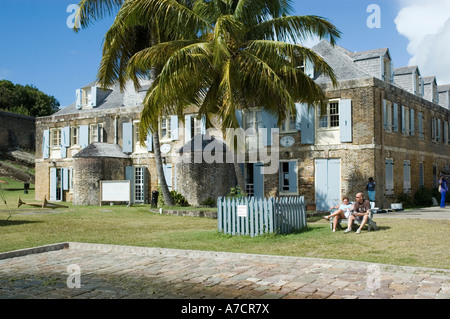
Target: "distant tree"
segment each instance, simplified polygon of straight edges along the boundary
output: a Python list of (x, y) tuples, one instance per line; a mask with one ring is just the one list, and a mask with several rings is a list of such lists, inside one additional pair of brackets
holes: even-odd
[(60, 103), (55, 97), (50, 96), (39, 90), (34, 85), (28, 85), (24, 86), (19, 84), (14, 84), (10, 81), (6, 80), (0, 80), (0, 110), (3, 110), (15, 113), (37, 117), (40, 116), (47, 116), (52, 114), (59, 110)]

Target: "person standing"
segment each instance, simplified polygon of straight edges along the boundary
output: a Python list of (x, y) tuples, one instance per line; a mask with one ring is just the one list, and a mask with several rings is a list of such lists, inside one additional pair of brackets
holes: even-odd
[(376, 186), (374, 179), (371, 177), (369, 177), (369, 180), (366, 186), (366, 189), (368, 192), (369, 201), (374, 202), (375, 202), (375, 184)]
[(441, 197), (441, 201), (440, 206), (441, 208), (445, 208), (446, 194), (446, 193), (448, 190), (448, 184), (444, 174), (441, 174), (441, 176), (439, 180), (439, 186)]

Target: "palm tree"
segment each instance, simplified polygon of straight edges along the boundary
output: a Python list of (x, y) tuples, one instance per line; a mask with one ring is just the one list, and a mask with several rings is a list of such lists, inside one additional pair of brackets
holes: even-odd
[[(146, 71), (156, 66), (161, 67), (161, 71), (155, 80), (156, 84), (147, 93), (141, 119), (141, 132), (157, 119), (159, 112), (153, 112), (157, 108), (169, 109), (176, 114), (181, 114), (188, 103), (198, 105), (200, 114), (218, 115), (221, 120), (222, 133), (226, 136), (226, 129), (239, 127), (235, 111), (244, 110), (256, 106), (277, 116), (279, 125), (289, 113), (295, 112), (295, 103), (299, 102), (326, 107), (326, 97), (321, 88), (302, 71), (306, 60), (312, 62), (317, 72), (326, 74), (336, 86), (336, 79), (333, 71), (322, 58), (309, 49), (298, 44), (311, 36), (328, 37), (333, 45), (341, 33), (329, 22), (323, 18), (315, 16), (290, 16), (292, 0), (207, 0), (187, 1), (194, 6), (183, 5), (182, 1), (160, 0), (131, 1), (123, 10), (130, 18), (127, 23), (133, 24), (135, 20), (156, 18), (162, 24), (171, 26), (170, 31), (179, 35), (177, 40), (159, 43), (135, 54), (130, 60), (129, 72), (133, 74)], [(196, 37), (185, 33), (183, 28), (188, 25), (194, 28)], [(239, 184), (243, 190), (243, 179), (238, 166), (235, 166)]]
[[(313, 63), (316, 71), (328, 76), (335, 85), (336, 79), (332, 70), (321, 57), (299, 43), (312, 36), (327, 37), (333, 45), (341, 33), (328, 20), (317, 16), (290, 16), (292, 0), (83, 0), (80, 4), (79, 17), (82, 26), (87, 26), (90, 21), (101, 17), (115, 8), (119, 8), (114, 25), (105, 38), (105, 48), (98, 79), (104, 79), (106, 84), (118, 79), (131, 79), (139, 87), (139, 78), (146, 77), (153, 71), (154, 81), (145, 98), (140, 123), (140, 137), (144, 138), (149, 127), (155, 134), (159, 117), (166, 112), (181, 115), (186, 107), (193, 104), (198, 106), (200, 115), (205, 114), (209, 118), (216, 114), (221, 120), (221, 128), (225, 136), (227, 128), (235, 128), (239, 126), (235, 112), (257, 106), (277, 116), (280, 124), (290, 112), (295, 112), (295, 103), (299, 102), (326, 107), (326, 97), (320, 87), (304, 73), (302, 67), (307, 59)], [(137, 28), (145, 28), (153, 41), (133, 46), (139, 39), (128, 39)], [(124, 38), (116, 37), (116, 31)]]

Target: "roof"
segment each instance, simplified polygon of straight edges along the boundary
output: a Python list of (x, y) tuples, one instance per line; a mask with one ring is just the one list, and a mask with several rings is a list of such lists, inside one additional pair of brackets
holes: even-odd
[[(146, 92), (150, 86), (149, 81), (142, 80), (141, 88), (137, 91), (135, 91), (133, 84), (129, 82), (124, 92), (121, 91), (119, 82), (115, 84), (110, 88), (106, 90), (102, 89), (106, 94), (101, 100), (97, 101), (97, 106), (92, 108), (78, 109), (75, 102), (63, 108), (57, 112), (52, 115), (56, 115), (54, 116), (69, 114), (76, 114), (94, 112), (100, 110), (105, 110), (137, 105), (127, 105), (129, 100), (136, 100), (132, 98), (128, 100), (127, 97), (133, 95), (139, 95), (141, 96), (140, 100), (143, 101)], [(86, 88), (96, 86), (97, 82), (94, 81), (86, 85), (82, 86), (82, 88)], [(111, 91), (108, 94), (107, 91)]]
[(130, 158), (129, 156), (123, 153), (122, 147), (116, 144), (103, 143), (97, 142), (99, 143), (94, 143), (90, 144), (72, 157), (77, 158), (90, 158), (94, 157), (121, 158)]
[(447, 85), (442, 85), (438, 86), (438, 92), (441, 92), (450, 91), (450, 84), (445, 84)]
[(424, 84), (429, 84), (435, 82), (436, 82), (436, 77), (434, 76), (425, 76), (427, 77), (423, 77), (423, 80)]
[(369, 59), (378, 58), (381, 56), (389, 55), (387, 56), (390, 58), (389, 50), (386, 48), (381, 48), (383, 49), (378, 49), (360, 52), (353, 53), (352, 56), (355, 62), (356, 61), (357, 61)]
[[(354, 64), (353, 53), (344, 48), (337, 45), (331, 45), (327, 40), (323, 40), (311, 49), (324, 59), (327, 63), (333, 69), (338, 81), (354, 79), (358, 79), (367, 78), (372, 76), (366, 72), (355, 63)], [(318, 83), (329, 82), (329, 78), (323, 75), (320, 75), (314, 80)]]
[(227, 148), (226, 144), (219, 140), (215, 139), (215, 137), (201, 134), (197, 134), (189, 141), (181, 147), (178, 151), (179, 154), (194, 152), (200, 152), (204, 151), (207, 146), (210, 151), (221, 151), (226, 152)]
[(395, 68), (394, 73), (394, 75), (402, 75), (411, 74), (417, 72), (420, 76), (420, 72), (418, 66), (409, 66), (405, 67)]

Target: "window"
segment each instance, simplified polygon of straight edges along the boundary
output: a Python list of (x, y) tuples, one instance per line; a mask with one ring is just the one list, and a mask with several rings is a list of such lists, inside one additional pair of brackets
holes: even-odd
[(383, 117), (384, 127), (385, 131), (390, 132), (398, 132), (398, 104), (385, 100), (383, 100)]
[(202, 120), (196, 117), (198, 116), (195, 115), (190, 117), (191, 125), (191, 136), (193, 137), (198, 134), (201, 134), (202, 132)]
[(103, 140), (103, 123), (100, 123), (96, 124), (91, 124), (90, 127), (90, 143), (98, 142), (102, 142)]
[(71, 144), (72, 146), (80, 144), (79, 143), (79, 127), (77, 126), (73, 127), (71, 127)]
[(82, 104), (83, 106), (87, 106), (90, 105), (91, 99), (91, 90), (90, 88), (88, 89), (82, 89)]
[(144, 182), (145, 184), (144, 177), (144, 173), (145, 167), (135, 167), (135, 171), (134, 188), (135, 202), (144, 202), (145, 197), (144, 196)]
[(411, 183), (410, 178), (411, 180), (410, 173), (410, 161), (404, 161), (403, 167), (404, 175), (404, 187), (403, 191), (405, 194), (409, 194), (411, 191)]
[(246, 150), (253, 150), (257, 149), (259, 145), (262, 141), (262, 138), (260, 130), (263, 126), (262, 121), (262, 112), (259, 110), (255, 110), (251, 111), (247, 111), (243, 114), (244, 126), (243, 128), (246, 132), (245, 139), (246, 137)]
[(393, 195), (394, 193), (394, 174), (393, 166), (394, 164), (393, 159), (386, 159), (385, 162), (385, 194), (388, 195)]
[(410, 111), (408, 107), (406, 107), (402, 106), (402, 133), (408, 135), (410, 134)]
[(441, 140), (441, 120), (433, 117), (432, 120), (431, 126), (432, 132), (432, 140), (438, 142), (442, 141)]
[(290, 114), (290, 111), (289, 113), (285, 120), (282, 122), (281, 127), (281, 132), (292, 132), (296, 131), (296, 114)]
[(68, 176), (69, 180), (68, 181), (69, 187), (69, 191), (72, 192), (73, 192), (74, 184), (74, 172), (73, 167), (69, 167)]
[(50, 146), (53, 147), (60, 147), (61, 145), (61, 130), (60, 128), (50, 129)]
[(320, 129), (326, 129), (339, 128), (339, 103), (337, 100), (336, 102), (332, 102), (328, 104), (327, 109), (327, 113), (322, 115), (321, 112), (320, 108), (318, 108), (319, 128)]
[(160, 135), (160, 139), (162, 140), (167, 139), (171, 139), (171, 117), (163, 117), (161, 118)]

